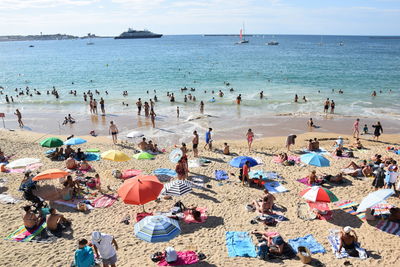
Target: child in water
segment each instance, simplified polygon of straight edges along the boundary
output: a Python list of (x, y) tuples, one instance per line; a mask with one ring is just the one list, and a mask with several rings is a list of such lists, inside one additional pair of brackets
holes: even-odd
[(365, 124), (363, 129), (363, 133), (366, 134), (368, 134), (368, 128), (367, 124)]

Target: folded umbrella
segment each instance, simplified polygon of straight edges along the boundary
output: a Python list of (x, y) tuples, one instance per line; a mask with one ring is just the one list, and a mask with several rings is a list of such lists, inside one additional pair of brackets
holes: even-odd
[(378, 190), (371, 193), (366, 197), (364, 198), (360, 204), (357, 209), (357, 212), (362, 212), (369, 208), (370, 208), (381, 202), (385, 200), (395, 193), (394, 190), (390, 189), (380, 189), (382, 190)]

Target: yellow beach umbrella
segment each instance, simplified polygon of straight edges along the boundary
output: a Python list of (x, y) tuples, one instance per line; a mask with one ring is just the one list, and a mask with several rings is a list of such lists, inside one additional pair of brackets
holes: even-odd
[(104, 152), (101, 154), (101, 158), (104, 159), (118, 162), (122, 162), (130, 160), (130, 157), (126, 154), (120, 151), (114, 150), (111, 150)]

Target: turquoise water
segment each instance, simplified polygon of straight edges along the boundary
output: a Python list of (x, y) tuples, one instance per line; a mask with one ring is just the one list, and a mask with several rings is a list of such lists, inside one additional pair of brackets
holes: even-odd
[[(157, 110), (169, 113), (174, 112), (177, 103), (188, 114), (197, 112), (199, 99), (207, 101), (213, 97), (210, 90), (224, 90), (225, 96), (221, 99), (215, 94), (217, 101), (213, 104), (206, 102), (206, 111), (230, 113), (235, 105), (234, 100), (240, 92), (243, 97), (242, 114), (276, 114), (289, 113), (305, 115), (321, 112), (323, 100), (327, 97), (335, 100), (337, 113), (341, 115), (362, 115), (371, 117), (400, 116), (399, 92), (400, 84), (400, 39), (373, 39), (368, 37), (312, 36), (275, 36), (280, 46), (268, 46), (264, 44), (271, 40), (271, 36), (261, 36), (249, 37), (250, 43), (246, 45), (234, 45), (238, 37), (170, 36), (165, 36), (160, 39), (134, 40), (94, 39), (94, 45), (86, 45), (87, 40), (43, 41), (31, 42), (0, 42), (0, 86), (4, 87), (4, 94), (0, 96), (0, 103), (5, 104), (5, 94), (15, 95), (14, 88), (35, 88), (42, 92), (41, 96), (14, 97), (16, 104), (1, 107), (8, 113), (18, 107), (31, 113), (49, 111), (64, 113), (70, 111), (77, 115), (88, 114), (88, 106), (83, 104), (82, 91), (98, 89), (105, 99), (107, 111), (117, 114), (133, 112), (133, 105), (139, 96), (147, 100), (154, 95), (153, 90), (157, 90), (158, 103)], [(178, 89), (184, 86), (196, 88), (197, 103), (183, 103), (183, 94)], [(60, 93), (59, 101), (44, 92), (50, 90), (54, 85)], [(307, 103), (293, 104), (294, 93), (309, 99)], [(167, 91), (175, 93), (178, 102), (171, 106), (166, 96)], [(228, 81), (236, 91), (231, 94), (223, 81)], [(132, 109), (122, 108), (121, 101), (130, 102)], [(260, 100), (257, 93), (263, 91), (267, 99)], [(78, 90), (78, 96), (69, 95), (68, 90)], [(345, 91), (343, 95), (332, 93), (332, 89)], [(379, 91), (376, 98), (369, 96), (373, 90)], [(124, 90), (129, 92), (129, 97), (121, 97)], [(109, 96), (104, 96), (104, 90), (108, 90)], [(345, 46), (337, 45), (342, 40)], [(323, 45), (318, 45), (322, 38)]]

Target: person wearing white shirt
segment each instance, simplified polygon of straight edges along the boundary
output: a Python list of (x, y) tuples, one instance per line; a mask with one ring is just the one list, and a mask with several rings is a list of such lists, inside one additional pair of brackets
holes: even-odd
[(99, 231), (94, 231), (92, 234), (92, 242), (96, 256), (98, 258), (102, 257), (103, 267), (109, 267), (107, 266), (116, 267), (117, 257), (116, 250), (118, 250), (118, 246), (116, 241), (112, 235), (110, 235), (98, 232)]

